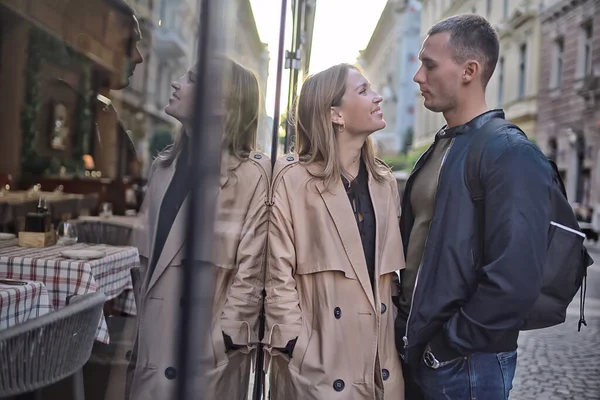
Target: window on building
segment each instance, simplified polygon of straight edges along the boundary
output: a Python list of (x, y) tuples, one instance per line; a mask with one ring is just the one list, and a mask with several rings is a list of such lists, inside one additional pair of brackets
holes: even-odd
[(553, 54), (553, 60), (551, 76), (550, 87), (553, 88), (557, 88), (561, 86), (563, 74), (564, 64), (564, 38), (560, 37), (554, 41)]
[(521, 99), (525, 97), (526, 89), (527, 60), (527, 43), (522, 43), (519, 49), (519, 65), (518, 88), (518, 98)]
[(492, 8), (492, 0), (487, 0), (486, 3), (486, 15), (489, 19), (490, 14), (491, 16)]
[(509, 0), (503, 0), (503, 16), (504, 18), (508, 18), (509, 10)]
[(591, 75), (592, 71), (592, 41), (593, 29), (591, 21), (589, 21), (582, 26), (582, 40), (581, 67), (581, 71), (583, 76), (587, 76)]
[(499, 74), (498, 85), (497, 97), (498, 107), (502, 106), (503, 102), (504, 80), (505, 82), (505, 61), (503, 56), (499, 60), (498, 70)]
[(471, 12), (474, 14), (476, 14), (476, 8), (477, 7), (473, 6)]

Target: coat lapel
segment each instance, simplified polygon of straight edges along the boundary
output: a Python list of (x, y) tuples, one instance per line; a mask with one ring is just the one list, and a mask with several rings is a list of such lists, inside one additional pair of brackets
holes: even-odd
[(369, 191), (372, 202), (376, 225), (375, 270), (376, 282), (379, 282), (379, 278), (382, 269), (381, 262), (383, 246), (388, 228), (388, 224), (391, 217), (389, 214), (389, 202), (393, 200), (392, 198), (393, 194), (389, 189), (387, 183), (378, 182), (369, 174)]
[[(149, 259), (149, 266), (156, 262), (154, 269), (151, 275), (146, 277), (145, 281), (148, 283), (146, 294), (154, 286), (162, 274), (182, 247), (185, 240), (185, 216), (188, 205), (188, 197), (187, 195), (179, 210), (169, 232), (162, 251), (157, 260)], [(151, 234), (149, 243), (149, 252), (151, 258), (156, 238), (160, 210), (162, 202), (175, 173), (176, 165), (176, 160), (167, 168), (157, 171), (153, 177), (153, 182), (156, 186), (152, 189), (151, 205), (152, 209), (147, 210), (153, 214), (147, 218), (149, 222), (148, 227)]]
[[(173, 260), (182, 249), (186, 241), (187, 210), (189, 206), (189, 196), (186, 197), (179, 210), (157, 262), (153, 273), (149, 280), (148, 291), (156, 284), (162, 274), (169, 265), (174, 263), (179, 264), (182, 260)], [(221, 190), (231, 180), (232, 176), (231, 171), (238, 167), (241, 161), (231, 155), (223, 154), (221, 164), (221, 172), (219, 184)], [(169, 169), (169, 175), (162, 178), (164, 182), (170, 182), (174, 177), (175, 167)], [(166, 191), (166, 187), (160, 195), (161, 203)], [(155, 211), (157, 216), (160, 211), (160, 203), (157, 203), (159, 208)], [(157, 217), (156, 223), (159, 221)]]
[(337, 231), (340, 237), (345, 251), (363, 289), (368, 298), (371, 305), (375, 311), (375, 304), (371, 285), (361, 240), (356, 221), (347, 195), (341, 181), (334, 184), (327, 191), (323, 182), (319, 180), (317, 186), (325, 204), (334, 222)]
[(187, 209), (189, 201), (189, 197), (187, 195), (186, 198), (183, 202), (174, 221), (162, 251), (158, 258), (148, 286), (148, 292), (153, 287), (167, 267), (171, 264), (174, 258), (181, 250), (185, 242)]

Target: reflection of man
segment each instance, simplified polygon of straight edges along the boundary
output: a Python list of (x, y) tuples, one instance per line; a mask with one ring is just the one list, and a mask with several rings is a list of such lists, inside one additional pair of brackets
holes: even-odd
[(142, 38), (140, 26), (133, 9), (123, 0), (103, 0), (115, 11), (114, 18), (108, 18), (113, 24), (107, 28), (107, 32), (113, 32), (107, 44), (113, 52), (114, 57), (120, 61), (117, 68), (102, 76), (98, 93), (96, 109), (96, 139), (94, 145), (94, 155), (100, 170), (106, 176), (121, 176), (126, 174), (127, 167), (132, 161), (138, 159), (134, 144), (126, 129), (119, 120), (117, 113), (110, 98), (110, 91), (123, 89), (128, 87), (136, 67), (143, 62), (143, 58), (138, 47), (138, 43)]
[[(96, 17), (107, 23), (100, 37), (84, 30), (81, 18), (87, 5), (85, 0), (72, 0), (65, 6), (63, 32), (65, 38), (83, 52), (91, 53), (98, 59), (94, 69), (94, 88), (98, 94), (95, 109), (95, 139), (90, 150), (97, 168), (106, 176), (114, 177), (123, 175), (130, 161), (137, 158), (135, 147), (124, 126), (120, 123), (110, 95), (110, 90), (120, 90), (129, 86), (131, 78), (137, 65), (144, 61), (137, 44), (141, 39), (141, 29), (133, 9), (123, 0), (100, 0), (105, 9)], [(92, 43), (101, 41), (103, 52), (92, 51)], [(66, 77), (62, 81), (73, 86), (77, 85)], [(108, 53), (109, 57), (104, 56)]]

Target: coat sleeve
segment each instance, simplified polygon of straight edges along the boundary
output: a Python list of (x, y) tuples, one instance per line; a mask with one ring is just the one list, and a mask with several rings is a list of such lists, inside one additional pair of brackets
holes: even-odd
[[(540, 291), (547, 244), (547, 233), (549, 228), (553, 177), (552, 169), (543, 154), (532, 144), (523, 138), (505, 144), (498, 156), (489, 157), (487, 162), (482, 163), (481, 176), (485, 191), (484, 265), (480, 267), (477, 287), (473, 295), (465, 305), (449, 319), (444, 328), (446, 342), (462, 354), (468, 354), (486, 348), (499, 340), (506, 330), (518, 330), (528, 312), (536, 301)], [(506, 141), (506, 135), (499, 139)]]
[(265, 257), (268, 221), (268, 208), (267, 203), (269, 182), (266, 175), (262, 175), (251, 198), (250, 202), (242, 228), (240, 239), (236, 254), (237, 270), (232, 282), (221, 317), (222, 331), (230, 337), (235, 345), (246, 345), (258, 342), (259, 318), (262, 302), (262, 294), (264, 287)]
[(290, 200), (289, 194), (282, 176), (280, 181), (274, 183), (274, 190), (269, 223), (267, 261), (265, 311), (266, 320), (265, 343), (268, 349), (279, 348), (285, 348), (288, 342), (297, 338), (301, 328), (301, 313), (299, 305), (299, 298), (294, 277), (296, 266), (296, 257)]

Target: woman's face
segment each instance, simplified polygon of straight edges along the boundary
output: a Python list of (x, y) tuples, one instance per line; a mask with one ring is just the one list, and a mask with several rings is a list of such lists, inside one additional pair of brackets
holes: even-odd
[(343, 131), (355, 135), (369, 135), (386, 127), (386, 123), (383, 118), (383, 114), (379, 105), (383, 99), (376, 91), (372, 89), (368, 80), (358, 71), (351, 68), (348, 73), (346, 81), (346, 89), (340, 105), (342, 106), (334, 107), (332, 119), (335, 123), (343, 126)]
[(192, 123), (195, 98), (196, 78), (196, 67), (194, 66), (187, 71), (182, 77), (172, 83), (171, 86), (174, 90), (174, 91), (169, 99), (169, 103), (165, 108), (165, 112), (179, 121), (184, 125)]

